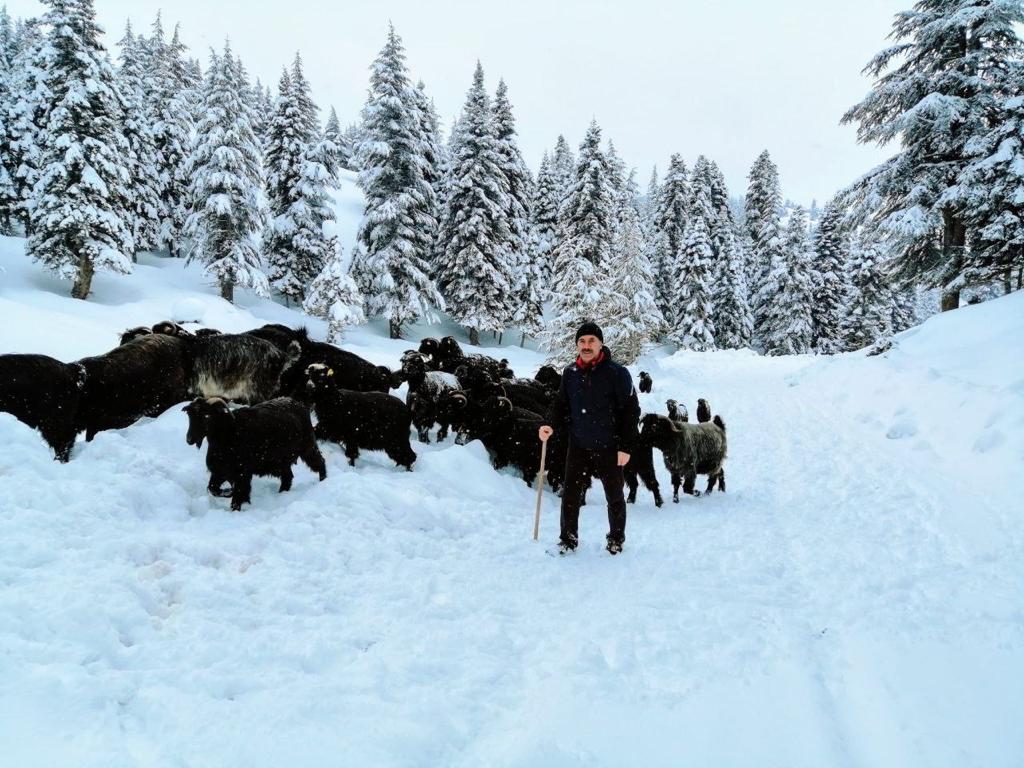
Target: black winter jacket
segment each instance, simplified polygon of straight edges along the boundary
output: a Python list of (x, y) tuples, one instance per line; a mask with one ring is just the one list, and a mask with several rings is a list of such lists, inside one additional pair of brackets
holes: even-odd
[(545, 423), (556, 430), (569, 429), (573, 444), (585, 449), (614, 449), (630, 454), (636, 444), (640, 408), (637, 395), (628, 370), (612, 360), (610, 350), (605, 346), (603, 360), (591, 369), (583, 369), (574, 362), (563, 370), (560, 389), (545, 418)]

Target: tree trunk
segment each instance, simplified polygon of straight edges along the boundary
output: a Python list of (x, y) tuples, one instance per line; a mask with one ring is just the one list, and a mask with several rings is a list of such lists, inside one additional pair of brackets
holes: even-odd
[(398, 323), (392, 320), (389, 320), (389, 333), (391, 339), (402, 339), (402, 330), (401, 323)]
[(234, 284), (227, 281), (222, 281), (220, 287), (221, 297), (230, 303), (233, 303), (233, 292)]
[(503, 331), (498, 334), (498, 344), (500, 345), (502, 344), (503, 336)]
[[(958, 278), (962, 272), (966, 240), (966, 227), (962, 218), (957, 215), (949, 208), (943, 210), (943, 229), (942, 250), (943, 262), (948, 273)], [(941, 299), (941, 308), (943, 312), (958, 308), (960, 303), (960, 288), (953, 289), (944, 288)]]
[(524, 330), (521, 335), (521, 338), (520, 347), (523, 348), (525, 344), (525, 341), (526, 335)]
[(94, 266), (90, 258), (81, 255), (79, 262), (78, 273), (72, 288), (71, 297), (86, 300), (91, 290), (91, 284), (94, 273)]
[(1009, 265), (1005, 268), (1002, 279), (1004, 292), (1004, 295), (1012, 292), (1012, 268)]
[(474, 346), (479, 346), (479, 330), (476, 328), (469, 328), (469, 343)]
[(1018, 269), (1017, 282), (1017, 290), (1021, 290), (1024, 286), (1024, 265)]

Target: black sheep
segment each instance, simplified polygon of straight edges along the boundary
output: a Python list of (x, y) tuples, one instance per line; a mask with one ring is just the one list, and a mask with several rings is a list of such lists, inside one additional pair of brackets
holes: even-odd
[[(431, 355), (439, 370), (449, 373), (454, 373), (459, 366), (465, 364), (475, 368), (482, 368), (492, 379), (511, 378), (515, 376), (505, 360), (505, 365), (500, 361), (486, 355), (480, 354), (466, 355), (454, 337), (446, 335), (438, 343), (436, 352), (423, 352)], [(424, 343), (421, 342), (420, 352), (424, 349)], [(426, 347), (431, 348), (432, 344)]]
[(650, 393), (652, 390), (653, 381), (649, 373), (645, 371), (641, 371), (639, 374), (639, 391), (642, 393)]
[(429, 430), (435, 423), (439, 424), (438, 440), (443, 441), (447, 436), (450, 425), (440, 407), (442, 400), (446, 399), (449, 393), (458, 390), (452, 375), (443, 372), (427, 370), (427, 357), (415, 351), (410, 351), (402, 355), (401, 376), (409, 385), (405, 404), (409, 407), (413, 425), (416, 427), (420, 442), (429, 443)]
[(407, 406), (397, 397), (382, 392), (360, 392), (339, 388), (335, 382), (335, 375), (331, 367), (321, 364), (312, 364), (306, 368), (305, 397), (312, 402), (317, 415), (316, 436), (321, 439), (343, 444), (350, 465), (354, 466), (361, 449), (383, 451), (397, 464), (410, 470), (417, 457), (410, 444), (409, 437), (411, 415)]
[(68, 364), (44, 355), (32, 354), (0, 354), (0, 411), (9, 413), (26, 425), (39, 431), (46, 442), (55, 452), (55, 458), (63, 463), (69, 461), (78, 430), (76, 422), (81, 394), (86, 378), (85, 368), (77, 363)]
[(77, 362), (87, 371), (81, 394), (76, 420), (77, 430), (86, 432), (86, 440), (90, 442), (98, 431), (125, 428), (144, 416), (155, 417), (174, 405), (187, 399), (189, 395), (188, 384), (192, 368), (190, 345), (185, 339), (160, 334), (145, 334), (137, 337), (102, 355), (83, 358)]
[(213, 496), (228, 495), (220, 490), (225, 481), (231, 485), (231, 510), (238, 511), (244, 503), (250, 503), (252, 475), (271, 476), (281, 479), (280, 492), (290, 491), (293, 479), (292, 467), (299, 458), (323, 481), (326, 477), (326, 464), (316, 442), (308, 408), (305, 404), (291, 398), (277, 398), (250, 406), (231, 410), (222, 398), (198, 398), (182, 409), (190, 416), (186, 443), (201, 448), (204, 438), (208, 441), (206, 464), (210, 474), (208, 489)]

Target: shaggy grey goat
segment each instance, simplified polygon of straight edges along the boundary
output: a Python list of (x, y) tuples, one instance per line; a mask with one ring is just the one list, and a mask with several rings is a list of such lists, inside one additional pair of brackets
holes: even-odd
[(674, 503), (679, 501), (679, 486), (682, 478), (684, 492), (696, 496), (701, 494), (694, 489), (696, 475), (708, 475), (708, 482), (705, 493), (711, 493), (716, 483), (721, 491), (725, 492), (724, 461), (727, 454), (726, 425), (718, 415), (710, 422), (695, 424), (675, 422), (669, 418), (655, 414), (646, 414), (641, 421), (640, 440), (641, 445), (650, 445), (662, 451), (665, 464), (672, 477)]

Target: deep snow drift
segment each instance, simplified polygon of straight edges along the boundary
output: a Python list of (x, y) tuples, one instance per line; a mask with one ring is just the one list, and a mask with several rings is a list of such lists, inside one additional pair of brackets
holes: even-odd
[[(581, 552), (562, 560), (543, 553), (557, 535), (557, 498), (545, 491), (541, 543), (531, 542), (533, 493), (518, 477), (491, 470), (481, 445), (413, 444), (420, 458), (410, 474), (372, 452), (348, 468), (340, 447), (323, 443), (330, 477), (322, 483), (300, 464), (292, 492), (278, 495), (276, 480), (254, 479), (253, 503), (237, 513), (206, 493), (205, 452), (185, 445), (186, 416), (177, 409), (76, 446), (71, 464), (59, 465), (36, 433), (0, 413), (0, 764), (15, 766), (623, 766), (1014, 766), (1024, 754), (1024, 472), (1024, 293), (939, 316), (900, 336), (885, 356), (761, 358), (747, 352), (652, 354), (631, 369), (652, 372), (655, 392), (641, 396), (644, 409), (663, 411), (665, 400), (707, 398), (729, 426), (728, 492), (656, 508), (644, 488), (629, 512), (626, 551), (614, 559), (601, 550), (607, 521), (597, 488), (581, 517)], [(110, 349), (122, 328), (173, 317), (237, 332), (266, 322), (305, 323), (321, 338), (323, 325), (241, 291), (237, 308), (222, 302), (193, 266), (146, 256), (132, 277), (97, 276), (94, 298), (82, 303), (24, 259), (21, 240), (0, 239), (0, 352), (40, 352), (68, 360)], [(378, 324), (352, 331), (343, 346), (392, 367), (411, 342), (387, 340)], [(533, 374), (543, 357), (513, 346), (501, 348), (519, 374)], [(413, 328), (411, 339), (439, 331)]]

